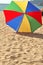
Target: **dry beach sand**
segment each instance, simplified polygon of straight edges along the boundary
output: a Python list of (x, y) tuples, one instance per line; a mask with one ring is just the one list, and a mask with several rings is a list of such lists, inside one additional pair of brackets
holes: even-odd
[[(5, 20), (5, 18), (3, 12), (0, 12), (0, 65), (43, 65), (43, 25), (33, 33), (31, 35), (30, 33), (26, 35), (25, 34), (21, 35), (23, 34), (20, 34), (15, 33), (15, 31), (13, 29), (6, 25)], [(43, 19), (43, 18), (42, 17), (42, 19)]]

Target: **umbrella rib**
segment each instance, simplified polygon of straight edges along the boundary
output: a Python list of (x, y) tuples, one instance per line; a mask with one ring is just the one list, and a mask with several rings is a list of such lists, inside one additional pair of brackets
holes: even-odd
[[(40, 22), (39, 22), (39, 20), (37, 19), (39, 17), (35, 18), (34, 16), (36, 16), (36, 15), (32, 16), (32, 14), (30, 14), (30, 15), (28, 14), (30, 12), (26, 13), (27, 15), (31, 16), (33, 18), (42, 25), (40, 22), (43, 20), (40, 20)], [(35, 11), (33, 14), (34, 14), (40, 11)], [(38, 16), (41, 16), (41, 15), (38, 15)], [(30, 13), (32, 13), (31, 11)]]
[[(31, 33), (32, 31), (31, 24), (32, 23), (28, 22), (30, 25)], [(27, 19), (30, 21), (27, 16), (26, 14)]]
[[(41, 24), (36, 20), (40, 26), (41, 28)], [(32, 26), (31, 29), (32, 30)], [(28, 16), (28, 18), (29, 18), (29, 17)], [(33, 17), (32, 16), (32, 18), (33, 18)], [(35, 19), (34, 18), (34, 20), (35, 20)], [(31, 23), (30, 24), (31, 26)], [(38, 26), (38, 28), (39, 28), (39, 27)], [(34, 31), (32, 31), (32, 32), (33, 32)]]
[(26, 8), (25, 13), (26, 11), (28, 6), (28, 2)]
[(23, 13), (23, 10), (15, 3), (20, 9)]
[[(20, 12), (23, 12), (22, 9), (13, 1), (9, 4), (9, 6), (6, 8), (6, 10), (14, 10), (14, 6), (16, 9), (15, 11), (17, 11), (17, 8), (19, 8), (19, 10)], [(15, 7), (15, 6), (17, 6)], [(15, 5), (14, 5), (15, 4)], [(17, 7), (17, 8), (16, 8)]]
[[(23, 17), (20, 24), (20, 26), (18, 27), (18, 30), (19, 30), (20, 27), (23, 19)], [(24, 18), (24, 15), (23, 15)], [(18, 32), (18, 31), (17, 31)]]
[[(31, 16), (33, 19), (34, 19), (41, 25), (35, 18)], [(30, 15), (29, 14), (29, 16), (30, 16)]]

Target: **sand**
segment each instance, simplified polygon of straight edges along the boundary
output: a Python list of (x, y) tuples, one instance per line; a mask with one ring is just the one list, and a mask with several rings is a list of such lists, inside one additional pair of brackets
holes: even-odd
[[(43, 25), (32, 34), (31, 33), (24, 35), (26, 34), (19, 34), (15, 33), (15, 31), (7, 25), (6, 26), (4, 14), (3, 12), (0, 12), (0, 65), (43, 65)], [(42, 19), (43, 19), (43, 18), (42, 17)]]

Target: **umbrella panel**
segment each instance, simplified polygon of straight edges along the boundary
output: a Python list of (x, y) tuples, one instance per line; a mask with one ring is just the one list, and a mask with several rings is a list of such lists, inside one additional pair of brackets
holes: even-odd
[(26, 9), (26, 12), (29, 12), (40, 11), (39, 9), (30, 2), (29, 1)]

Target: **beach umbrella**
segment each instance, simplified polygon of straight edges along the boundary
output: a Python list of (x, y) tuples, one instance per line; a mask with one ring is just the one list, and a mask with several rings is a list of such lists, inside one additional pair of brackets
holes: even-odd
[(41, 9), (39, 9), (33, 4), (29, 1), (12, 1), (3, 11), (5, 16), (6, 24), (10, 26), (12, 28), (17, 32), (33, 32), (37, 29), (42, 25), (42, 14), (40, 10)]

